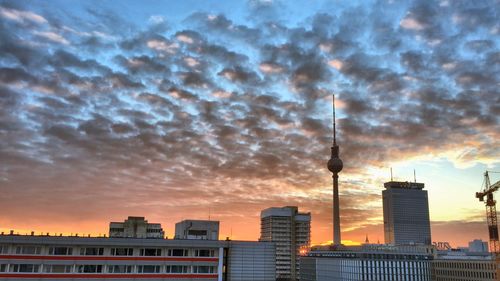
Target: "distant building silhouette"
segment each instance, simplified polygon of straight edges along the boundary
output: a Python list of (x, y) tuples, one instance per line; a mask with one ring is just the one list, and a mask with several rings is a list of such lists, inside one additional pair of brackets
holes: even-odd
[(299, 274), (300, 251), (301, 247), (309, 247), (310, 243), (310, 229), (311, 217), (310, 213), (299, 213), (297, 206), (289, 206), (280, 208), (273, 207), (266, 209), (261, 212), (261, 234), (260, 241), (271, 241), (276, 243), (276, 280), (298, 280)]
[(383, 184), (386, 189), (382, 191), (383, 203), (384, 229), (385, 243), (397, 245), (420, 244), (431, 245), (431, 235), (429, 214), (428, 197), (427, 191), (422, 189), (424, 188), (424, 183), (390, 181)]
[(130, 216), (123, 222), (110, 222), (109, 231), (109, 237), (118, 238), (164, 238), (164, 232), (160, 223), (150, 223), (143, 217), (138, 217)]
[(483, 241), (480, 239), (474, 239), (474, 240), (469, 242), (468, 245), (469, 246), (468, 248), (469, 252), (474, 253), (481, 253), (488, 252), (488, 242)]

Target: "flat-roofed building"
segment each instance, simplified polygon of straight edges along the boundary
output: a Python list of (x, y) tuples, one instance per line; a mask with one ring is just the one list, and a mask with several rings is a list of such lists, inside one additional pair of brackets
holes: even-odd
[(300, 281), (359, 281), (364, 280), (369, 281), (373, 280), (384, 281), (404, 280), (405, 281), (432, 281), (432, 261), (434, 252), (433, 247), (427, 246), (404, 246), (382, 245), (373, 245), (370, 244), (361, 246), (335, 246), (328, 249), (313, 249), (306, 255), (300, 258), (301, 262)]
[(142, 280), (163, 281), (167, 280), (180, 281), (198, 280), (213, 281), (269, 281), (275, 279), (275, 246), (273, 242), (162, 239), (130, 238), (78, 237), (12, 235), (0, 235), (0, 280), (23, 280), (28, 281), (57, 279), (62, 281), (79, 280), (121, 280), (125, 281)]
[(488, 281), (499, 280), (498, 270), (500, 270), (491, 254), (488, 251), (488, 247), (487, 243), (477, 239), (469, 242), (469, 247), (451, 248), (437, 250), (437, 254), (433, 262), (433, 275), (435, 281)]
[(497, 276), (497, 265), (494, 260), (489, 257), (487, 258), (482, 258), (467, 256), (456, 256), (452, 257), (441, 257), (433, 261), (433, 276), (435, 281), (494, 281), (499, 280)]
[(160, 223), (150, 223), (143, 217), (138, 217), (130, 216), (123, 222), (110, 222), (109, 229), (109, 236), (116, 238), (163, 238), (165, 234)]

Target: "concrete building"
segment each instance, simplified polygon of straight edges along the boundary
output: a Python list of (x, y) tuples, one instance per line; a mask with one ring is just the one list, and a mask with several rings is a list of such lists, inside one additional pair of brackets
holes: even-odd
[(438, 251), (433, 263), (433, 280), (438, 281), (495, 281), (500, 279), (498, 272), (499, 269), (497, 264), (492, 256), (487, 250), (487, 246), (480, 240), (475, 240), (469, 243), (469, 248), (459, 249), (449, 249), (445, 251)]
[(496, 270), (497, 266), (494, 260), (487, 260), (471, 259), (470, 257), (464, 258), (459, 258), (455, 257), (454, 259), (440, 259), (433, 261), (433, 280), (436, 281), (497, 281), (498, 279)]
[(271, 242), (223, 241), (211, 240), (186, 240), (168, 239), (81, 237), (10, 235), (0, 235), (0, 281), (21, 279), (26, 281), (45, 280), (121, 280), (126, 281), (139, 280), (166, 281), (192, 281), (196, 280), (215, 281), (270, 281), (275, 279), (275, 245)]
[(293, 206), (278, 208), (274, 207), (266, 209), (261, 212), (261, 232), (260, 241), (271, 241), (276, 243), (276, 280), (298, 280), (300, 261), (299, 259), (301, 247), (309, 247), (310, 243), (310, 229), (311, 217), (310, 213), (299, 213), (297, 207)]
[(130, 216), (123, 222), (110, 222), (109, 229), (109, 237), (118, 238), (163, 238), (165, 234), (160, 224), (156, 223), (150, 223), (143, 217), (136, 217)]
[(382, 245), (364, 245), (362, 246), (334, 246), (329, 250), (321, 249), (317, 250), (313, 249), (306, 255), (301, 257), (301, 262), (300, 281), (359, 281), (363, 280), (368, 281), (374, 280), (383, 281), (432, 281), (432, 271), (433, 247), (429, 246), (404, 246)]
[(468, 251), (471, 253), (487, 253), (489, 252), (488, 247), (488, 242), (485, 242), (480, 239), (474, 239), (474, 240), (469, 242), (468, 245)]
[(184, 220), (175, 224), (175, 239), (191, 239), (214, 240), (219, 240), (219, 221), (197, 220)]
[(431, 245), (431, 240), (430, 221), (429, 216), (428, 195), (426, 190), (423, 190), (425, 184), (413, 182), (401, 182), (391, 181), (384, 184), (385, 189), (382, 193), (383, 199), (384, 235), (386, 244), (402, 245), (413, 244), (420, 244)]

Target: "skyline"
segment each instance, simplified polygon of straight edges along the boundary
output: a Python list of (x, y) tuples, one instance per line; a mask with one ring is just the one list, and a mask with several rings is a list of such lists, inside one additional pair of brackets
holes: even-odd
[[(316, 244), (332, 240), (331, 175), (326, 166), (331, 149), (331, 94), (335, 93), (337, 114), (337, 139), (344, 168), (339, 176), (342, 236), (347, 241), (363, 242), (367, 233), (371, 241), (383, 240), (381, 191), (392, 166), (396, 180), (413, 181), (413, 169), (429, 193), (432, 241), (448, 241), (458, 247), (477, 237), (488, 241), (484, 205), (473, 196), (480, 189), (484, 170), (500, 171), (500, 50), (500, 25), (494, 8), (500, 1), (409, 1), (405, 2), (379, 1), (317, 1), (313, 2), (255, 1), (223, 3), (214, 1), (150, 2), (74, 2), (0, 1), (0, 176), (1, 232), (16, 228), (22, 232), (105, 233), (109, 221), (119, 221), (129, 216), (143, 216), (151, 222), (161, 223), (171, 238), (175, 221), (210, 218), (221, 221), (221, 236), (254, 241), (259, 237), (259, 214), (264, 208), (294, 205), (312, 214), (312, 242)], [(492, 174), (492, 183), (500, 179)]]

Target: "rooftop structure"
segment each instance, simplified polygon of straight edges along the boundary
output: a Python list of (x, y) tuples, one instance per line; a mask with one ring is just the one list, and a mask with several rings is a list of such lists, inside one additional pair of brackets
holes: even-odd
[(143, 217), (138, 217), (130, 216), (123, 222), (110, 222), (109, 229), (109, 237), (120, 238), (163, 238), (165, 234), (160, 223), (150, 223)]
[(425, 187), (424, 183), (411, 182), (405, 181), (407, 182), (403, 182), (393, 181), (392, 180), (389, 182), (384, 183), (384, 187), (387, 189), (404, 189), (421, 190)]
[(191, 239), (214, 240), (219, 240), (219, 221), (199, 220), (184, 220), (175, 224), (175, 239)]

